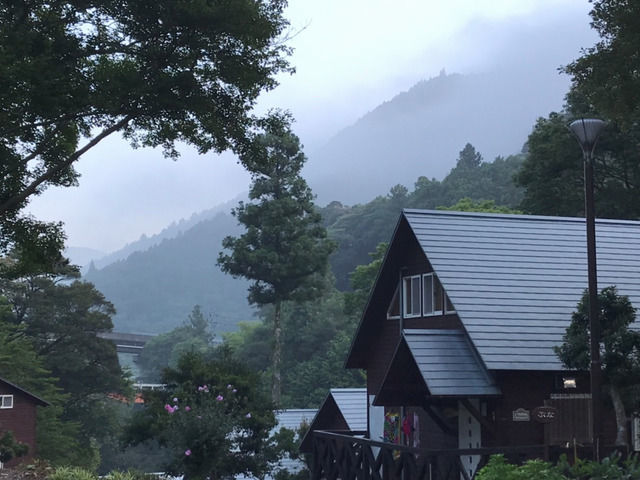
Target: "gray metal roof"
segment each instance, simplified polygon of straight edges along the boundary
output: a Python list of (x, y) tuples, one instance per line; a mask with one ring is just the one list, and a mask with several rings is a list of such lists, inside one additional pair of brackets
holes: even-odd
[(330, 393), (341, 412), (348, 426), (351, 431), (367, 431), (367, 393), (366, 388), (332, 388)]
[(300, 427), (302, 423), (311, 424), (312, 421), (317, 412), (317, 409), (286, 409), (282, 410), (276, 411), (276, 416), (277, 424), (274, 430), (278, 430), (281, 428), (285, 428), (296, 431)]
[[(584, 220), (577, 218), (489, 214), (420, 210), (405, 210), (404, 215), (455, 308), (464, 326), (486, 366), (490, 369), (558, 370), (562, 367), (551, 347), (562, 343), (562, 336), (587, 284), (586, 237)], [(620, 294), (628, 295), (633, 305), (640, 306), (640, 222), (617, 220), (596, 220), (598, 288), (616, 284)]]
[(457, 330), (422, 330), (412, 329), (403, 331), (404, 338), (426, 384), (430, 394), (434, 396), (462, 396), (469, 397), (476, 396), (499, 395), (501, 392), (478, 358), (464, 332)]

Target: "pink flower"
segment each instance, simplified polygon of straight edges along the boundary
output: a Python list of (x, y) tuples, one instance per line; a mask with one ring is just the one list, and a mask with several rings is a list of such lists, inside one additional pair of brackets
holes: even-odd
[(170, 414), (175, 413), (173, 412), (179, 408), (177, 406), (173, 407), (171, 405), (167, 404), (164, 407), (165, 410)]
[(190, 451), (192, 450), (188, 449), (183, 453), (187, 456), (190, 456), (192, 452)]
[(247, 413), (245, 416), (245, 418), (250, 419), (252, 417), (251, 414), (252, 413)]
[(234, 388), (233, 390), (232, 388), (232, 392), (235, 393), (237, 392), (237, 389)]
[(186, 412), (188, 412), (192, 409), (188, 406), (186, 406), (185, 409)]
[(176, 397), (174, 397), (173, 400), (174, 403), (177, 403), (178, 402), (178, 398)]
[(208, 387), (207, 385), (203, 385), (198, 387), (198, 391), (208, 393), (209, 391)]
[(227, 389), (231, 389), (234, 387), (230, 384), (228, 384), (227, 387)]
[(217, 401), (221, 401), (225, 399), (224, 398), (222, 395), (218, 395), (216, 398)]

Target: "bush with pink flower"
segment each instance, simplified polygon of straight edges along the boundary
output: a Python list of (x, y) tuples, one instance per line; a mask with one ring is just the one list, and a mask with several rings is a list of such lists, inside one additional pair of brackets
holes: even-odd
[(276, 423), (270, 400), (259, 389), (259, 380), (257, 374), (226, 356), (215, 359), (205, 358), (202, 354), (188, 353), (181, 358), (176, 369), (168, 369), (163, 376), (168, 388), (165, 392), (150, 392), (145, 397), (146, 407), (132, 424), (137, 431), (130, 432), (130, 439), (145, 440), (153, 437), (173, 452), (166, 465), (167, 473), (195, 480), (225, 478), (243, 474), (260, 478), (269, 472), (278, 459), (285, 447), (269, 436), (269, 432)]

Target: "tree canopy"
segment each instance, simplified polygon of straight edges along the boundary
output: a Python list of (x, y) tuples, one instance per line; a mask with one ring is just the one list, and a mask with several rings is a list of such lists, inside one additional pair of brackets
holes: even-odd
[[(614, 406), (618, 427), (617, 444), (626, 444), (626, 411), (636, 410), (639, 406), (638, 397), (640, 390), (640, 333), (629, 328), (636, 318), (635, 310), (627, 296), (619, 295), (616, 287), (612, 286), (603, 289), (598, 296), (599, 318), (601, 329), (601, 362), (603, 374), (603, 385), (608, 391)], [(590, 365), (590, 339), (589, 302), (588, 290), (580, 301), (563, 338), (563, 344), (554, 349), (566, 368), (587, 371)]]
[(213, 342), (214, 336), (210, 329), (211, 325), (202, 312), (200, 306), (196, 305), (183, 324), (169, 332), (155, 336), (147, 343), (137, 359), (137, 363), (142, 373), (142, 378), (147, 382), (159, 382), (163, 371), (166, 367), (176, 368), (180, 357), (187, 352), (197, 352), (204, 353), (213, 348)]
[(619, 0), (595, 0), (591, 11), (592, 25), (600, 36), (600, 40), (564, 69), (571, 77), (572, 81), (563, 111), (551, 113), (548, 117), (538, 121), (528, 140), (528, 155), (516, 181), (527, 190), (521, 207), (526, 213), (557, 215), (583, 215), (583, 164), (579, 146), (566, 127), (573, 119), (584, 117), (596, 117), (607, 121), (607, 126), (599, 139), (594, 158), (595, 213), (600, 217), (619, 218), (638, 218), (640, 214), (640, 154), (637, 147), (640, 142), (640, 81), (635, 73), (640, 67), (640, 9), (638, 3)]
[(281, 36), (288, 25), (282, 14), (287, 0), (185, 1), (160, 0), (152, 2), (100, 0), (92, 2), (51, 2), (36, 0), (31, 2), (4, 2), (0, 8), (0, 99), (0, 249), (46, 241), (52, 249), (60, 238), (60, 230), (55, 225), (36, 222), (20, 214), (31, 196), (40, 194), (47, 186), (73, 186), (79, 178), (73, 164), (84, 154), (109, 135), (119, 132), (134, 146), (161, 147), (167, 156), (177, 157), (177, 142), (192, 144), (200, 153), (229, 149), (242, 151), (247, 129), (252, 123), (250, 112), (260, 91), (275, 87), (275, 73), (289, 70), (286, 58), (289, 50)]
[(637, 137), (640, 132), (640, 79), (637, 74), (640, 69), (640, 4), (634, 1), (622, 0), (594, 0), (590, 15), (592, 19), (591, 26), (600, 34), (600, 40), (592, 47), (586, 50), (583, 55), (565, 67), (565, 71), (572, 76), (572, 90), (580, 92), (592, 109), (614, 122), (626, 133)]
[(250, 203), (242, 203), (232, 212), (247, 231), (238, 237), (225, 237), (223, 247), (229, 253), (221, 252), (218, 261), (222, 270), (235, 276), (242, 276), (252, 281), (249, 290), (248, 301), (253, 304), (274, 306), (273, 328), (272, 399), (277, 406), (280, 402), (281, 386), (281, 310), (283, 302), (309, 300), (321, 296), (326, 285), (325, 278), (328, 268), (328, 257), (335, 245), (327, 236), (327, 232), (315, 207), (311, 190), (301, 175), (301, 170), (306, 159), (297, 136), (291, 132), (289, 115), (276, 113), (261, 122), (262, 130), (253, 137), (250, 147), (241, 158), (253, 178), (249, 194)]

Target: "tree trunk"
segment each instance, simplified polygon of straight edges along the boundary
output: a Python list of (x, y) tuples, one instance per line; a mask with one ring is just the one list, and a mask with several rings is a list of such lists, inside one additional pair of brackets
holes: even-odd
[(282, 331), (281, 324), (281, 302), (276, 300), (274, 312), (273, 333), (274, 339), (272, 361), (272, 400), (276, 408), (280, 406), (281, 396), (281, 354), (282, 346), (281, 335)]
[(609, 391), (612, 401), (616, 417), (617, 431), (615, 445), (620, 446), (628, 446), (627, 437), (627, 420), (625, 408), (618, 390), (615, 386), (609, 386)]

